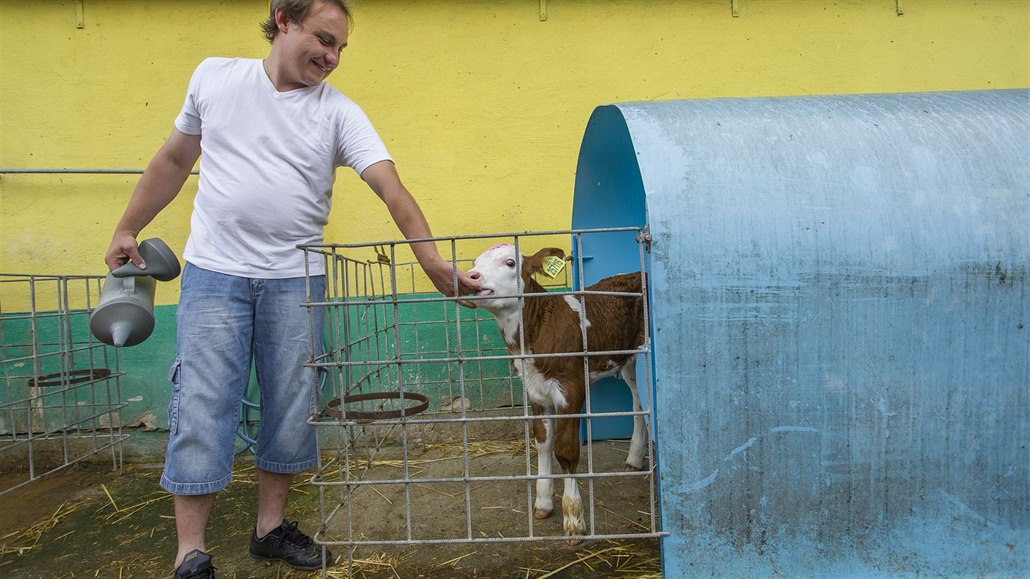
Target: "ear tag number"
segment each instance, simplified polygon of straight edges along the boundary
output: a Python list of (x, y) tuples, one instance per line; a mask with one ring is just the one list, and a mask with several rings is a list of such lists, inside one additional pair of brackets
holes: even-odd
[(548, 256), (543, 258), (542, 265), (543, 273), (551, 278), (555, 278), (565, 269), (565, 260), (555, 256)]

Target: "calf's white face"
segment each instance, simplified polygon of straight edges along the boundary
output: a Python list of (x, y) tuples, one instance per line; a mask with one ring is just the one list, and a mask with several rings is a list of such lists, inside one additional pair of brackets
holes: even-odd
[(474, 300), (476, 305), (493, 313), (511, 309), (517, 309), (518, 303), (517, 295), (520, 291), (520, 274), (523, 258), (516, 253), (514, 246), (506, 244), (493, 246), (475, 259), (473, 268), (467, 272), (468, 276), (480, 282), (481, 289), (474, 295), (479, 296), (492, 296), (491, 299)]

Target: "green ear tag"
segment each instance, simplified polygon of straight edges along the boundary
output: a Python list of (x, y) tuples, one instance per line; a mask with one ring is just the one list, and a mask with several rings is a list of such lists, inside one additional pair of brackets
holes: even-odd
[(549, 277), (554, 278), (558, 276), (565, 268), (565, 260), (555, 256), (548, 256), (543, 258), (542, 265), (543, 272)]

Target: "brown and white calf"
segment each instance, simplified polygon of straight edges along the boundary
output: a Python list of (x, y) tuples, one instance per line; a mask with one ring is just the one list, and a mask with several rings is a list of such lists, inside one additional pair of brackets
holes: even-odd
[[(468, 275), (480, 282), (481, 287), (474, 304), (494, 314), (511, 356), (569, 353), (559, 357), (514, 358), (513, 362), (535, 414), (544, 418), (533, 420), (538, 467), (534, 516), (538, 519), (548, 518), (553, 510), (552, 452), (565, 474), (576, 474), (580, 455), (579, 418), (560, 416), (580, 413), (585, 400), (585, 379), (588, 374), (590, 382), (619, 374), (632, 390), (634, 411), (640, 412), (641, 406), (635, 383), (635, 355), (627, 353), (604, 355), (587, 355), (588, 367), (585, 373), (583, 352), (635, 351), (644, 341), (643, 308), (641, 273), (624, 274), (606, 278), (586, 289), (590, 291), (636, 294), (631, 296), (585, 295), (585, 321), (580, 296), (525, 296), (521, 313), (525, 349), (520, 333), (520, 295), (545, 293), (545, 289), (531, 276), (542, 271), (548, 257), (564, 258), (564, 251), (548, 247), (529, 257), (518, 255), (512, 245), (497, 245), (478, 257)], [(566, 476), (562, 501), (563, 527), (568, 536), (581, 536), (585, 531), (582, 502), (576, 479)], [(637, 413), (634, 417), (634, 430), (626, 463), (629, 468), (642, 470), (647, 436), (643, 417)], [(586, 350), (583, 341), (583, 324), (586, 328)]]

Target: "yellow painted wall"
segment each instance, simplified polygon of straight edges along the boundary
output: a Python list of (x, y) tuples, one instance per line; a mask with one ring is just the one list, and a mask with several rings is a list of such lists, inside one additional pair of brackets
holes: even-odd
[[(619, 101), (716, 97), (996, 89), (1030, 86), (1030, 0), (904, 0), (900, 17), (897, 0), (739, 0), (739, 17), (733, 17), (730, 0), (547, 0), (545, 22), (540, 19), (541, 0), (466, 1), (354, 0), (355, 26), (342, 65), (330, 81), (364, 107), (386, 141), (409, 188), (417, 195), (437, 235), (569, 228), (576, 161), (585, 124), (594, 106)], [(266, 14), (267, 0), (228, 1), (172, 0), (48, 0), (44, 2), (0, 2), (0, 168), (142, 168), (170, 131), (193, 67), (207, 55), (262, 57), (269, 49), (256, 27)], [(0, 174), (0, 272), (103, 273), (103, 251), (136, 181), (135, 176)], [(384, 208), (349, 169), (338, 178), (328, 242), (365, 242), (399, 237)], [(162, 237), (179, 252), (184, 244), (196, 179), (192, 177), (181, 195), (143, 235)], [(177, 302), (177, 288), (161, 289), (159, 302)]]

